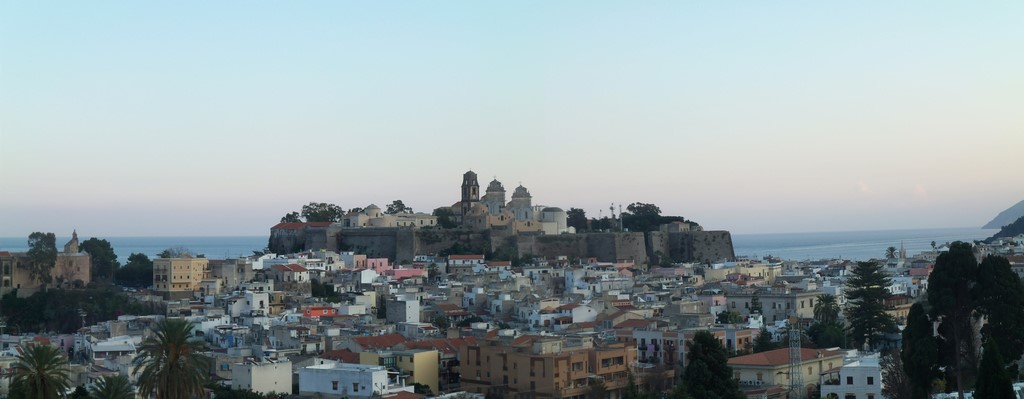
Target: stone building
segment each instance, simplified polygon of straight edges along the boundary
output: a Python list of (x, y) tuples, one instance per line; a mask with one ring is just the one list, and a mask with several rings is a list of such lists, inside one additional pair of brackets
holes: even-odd
[(463, 176), (461, 191), (461, 200), (452, 206), (452, 211), (457, 217), (462, 226), (476, 231), (491, 230), (503, 230), (510, 233), (533, 232), (548, 234), (575, 233), (574, 229), (567, 227), (567, 213), (560, 208), (534, 205), (531, 193), (521, 184), (514, 189), (510, 200), (506, 203), (506, 192), (502, 183), (496, 179), (490, 182), (483, 197), (479, 196), (480, 189), (476, 173), (468, 170)]
[(208, 260), (204, 258), (194, 258), (187, 256), (180, 258), (158, 258), (153, 260), (153, 288), (156, 293), (161, 295), (166, 299), (183, 299), (193, 297), (193, 293), (199, 291), (202, 280), (210, 278), (211, 274)]
[[(87, 253), (80, 250), (77, 232), (73, 232), (72, 237), (64, 246), (63, 251), (58, 252), (54, 266), (50, 272), (51, 282), (49, 286), (67, 287), (76, 286), (83, 286), (91, 282), (91, 256)], [(5, 294), (17, 289), (19, 297), (26, 297), (36, 292), (43, 287), (43, 283), (36, 279), (31, 278), (30, 266), (32, 261), (27, 252), (12, 252), (0, 251), (0, 271), (2, 278), (0, 285), (0, 294)]]

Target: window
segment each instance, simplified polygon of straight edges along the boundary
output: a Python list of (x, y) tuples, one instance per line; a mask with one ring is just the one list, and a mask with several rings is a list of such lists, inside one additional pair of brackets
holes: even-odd
[(332, 381), (332, 390), (338, 390), (339, 384), (339, 382), (337, 381)]
[(852, 376), (848, 376), (847, 379), (847, 385), (852, 385), (853, 383), (853, 378)]
[(872, 376), (868, 376), (867, 379), (867, 384), (870, 385), (874, 385), (874, 378)]
[(353, 383), (353, 392), (357, 392), (359, 391), (359, 387), (358, 383)]

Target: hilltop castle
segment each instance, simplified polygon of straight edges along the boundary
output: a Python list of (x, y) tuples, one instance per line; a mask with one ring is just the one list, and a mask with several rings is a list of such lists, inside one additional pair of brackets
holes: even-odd
[(506, 202), (506, 191), (502, 183), (495, 178), (488, 185), (484, 195), (480, 197), (480, 187), (476, 173), (471, 170), (464, 173), (461, 188), (461, 200), (452, 205), (451, 209), (463, 227), (473, 230), (502, 230), (510, 232), (541, 232), (549, 234), (575, 233), (575, 230), (567, 225), (567, 213), (560, 208), (532, 204), (532, 196), (526, 187), (520, 185), (514, 189), (510, 201)]

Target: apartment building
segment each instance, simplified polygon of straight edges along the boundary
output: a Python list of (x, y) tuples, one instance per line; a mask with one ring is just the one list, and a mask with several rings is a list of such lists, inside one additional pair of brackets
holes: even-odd
[(210, 278), (211, 274), (208, 258), (193, 258), (188, 256), (180, 258), (158, 258), (153, 260), (153, 288), (155, 292), (161, 295), (166, 299), (180, 299), (191, 298), (194, 292), (199, 291), (202, 280)]

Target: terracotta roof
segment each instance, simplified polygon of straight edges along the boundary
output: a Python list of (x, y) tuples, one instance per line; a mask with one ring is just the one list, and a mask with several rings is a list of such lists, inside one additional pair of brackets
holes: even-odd
[(387, 349), (393, 346), (407, 341), (405, 337), (399, 334), (386, 334), (388, 335), (372, 336), (365, 336), (353, 337), (352, 340), (361, 346), (364, 350), (375, 349)]
[(298, 230), (302, 229), (307, 226), (314, 227), (326, 227), (330, 226), (333, 222), (289, 222), (285, 223), (280, 223), (272, 227), (271, 229), (282, 230)]
[(646, 319), (629, 319), (631, 320), (626, 320), (615, 325), (614, 328), (629, 328), (634, 329), (641, 328), (645, 328), (650, 327), (651, 321)]
[(275, 270), (285, 272), (309, 272), (306, 268), (297, 264), (289, 264), (285, 265), (274, 265), (273, 268)]
[(490, 261), (485, 264), (489, 267), (498, 267), (511, 266), (511, 261)]
[(570, 303), (572, 304), (568, 304), (562, 305), (557, 307), (556, 310), (571, 310), (581, 306), (581, 305), (574, 303)]
[(423, 399), (427, 396), (420, 394), (412, 393), (404, 391), (400, 391), (390, 396), (384, 396), (384, 398), (389, 399)]
[(451, 255), (447, 258), (450, 260), (484, 260), (484, 255), (480, 254), (481, 255)]
[(320, 357), (325, 359), (334, 360), (344, 363), (358, 364), (360, 363), (359, 354), (355, 352), (350, 351), (346, 349), (342, 349), (340, 350), (336, 350), (323, 353)]
[(0, 256), (10, 256), (10, 252), (4, 251), (0, 251)]
[[(769, 351), (742, 356), (732, 358), (727, 362), (731, 366), (737, 365), (752, 366), (780, 366), (789, 364), (789, 348), (782, 348)], [(801, 348), (801, 362), (816, 358), (820, 352), (823, 357), (842, 356), (842, 352), (805, 348)]]

